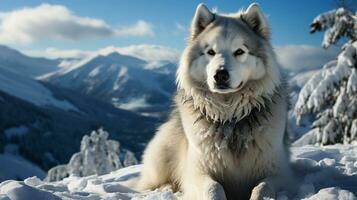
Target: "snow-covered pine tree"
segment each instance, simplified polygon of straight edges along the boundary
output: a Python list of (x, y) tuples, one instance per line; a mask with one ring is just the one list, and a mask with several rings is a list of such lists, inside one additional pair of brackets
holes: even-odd
[(138, 161), (135, 156), (134, 153), (128, 150), (127, 150), (125, 154), (125, 156), (123, 162), (124, 167), (130, 166), (133, 165), (137, 165), (138, 163)]
[(106, 174), (110, 172), (121, 168), (125, 166), (133, 165), (138, 163), (133, 153), (127, 150), (123, 160), (124, 166), (119, 158), (120, 151), (119, 150), (120, 145), (119, 142), (112, 140), (108, 140), (109, 133), (101, 129), (95, 130), (97, 131), (92, 131), (90, 135), (85, 135), (82, 139), (80, 148), (80, 152), (73, 154), (68, 164), (66, 165), (60, 165), (53, 168), (48, 171), (48, 174), (45, 180), (48, 181), (57, 181), (62, 179), (68, 176), (72, 175), (81, 177), (95, 174), (99, 175)]
[(330, 61), (305, 84), (300, 93), (294, 109), (298, 124), (303, 115), (312, 113), (316, 115), (316, 120), (313, 122), (312, 129), (301, 138), (299, 142), (306, 144), (308, 143), (324, 145), (336, 143), (350, 143), (357, 140), (357, 69), (357, 14), (342, 7), (319, 15), (313, 21), (311, 25), (311, 33), (319, 31), (325, 31), (322, 46), (326, 48), (343, 38), (347, 40), (336, 60)]
[(82, 139), (81, 144), (81, 151), (73, 155), (69, 162), (67, 166), (68, 171), (70, 175), (74, 175), (82, 177), (95, 174), (100, 175), (108, 173), (115, 170), (123, 167), (119, 159), (119, 142), (112, 140), (108, 140), (108, 133), (102, 129), (97, 130), (92, 132), (90, 136), (85, 135)]

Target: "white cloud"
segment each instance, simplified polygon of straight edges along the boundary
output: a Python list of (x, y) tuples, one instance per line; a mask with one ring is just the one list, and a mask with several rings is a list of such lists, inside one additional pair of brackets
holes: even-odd
[(179, 58), (180, 54), (180, 51), (176, 49), (168, 47), (158, 45), (154, 45), (143, 44), (139, 45), (132, 45), (124, 47), (120, 47), (116, 48), (117, 51), (122, 54), (135, 56), (144, 60), (151, 62), (162, 61), (166, 61), (177, 62)]
[(155, 35), (153, 30), (152, 25), (142, 20), (139, 20), (137, 23), (131, 26), (127, 27), (120, 28), (114, 33), (118, 36), (153, 36)]
[(27, 44), (35, 41), (47, 39), (53, 39), (76, 40), (88, 38), (105, 37), (111, 37), (116, 36), (120, 37), (129, 36), (150, 36), (155, 35), (151, 25), (143, 20), (139, 20), (136, 24), (126, 27), (120, 27), (116, 29), (111, 26), (102, 20), (88, 17), (77, 16), (67, 8), (61, 5), (42, 4), (36, 7), (27, 7), (22, 9), (5, 12), (0, 12), (0, 42), (8, 44), (16, 43)]
[(180, 51), (176, 49), (168, 47), (157, 45), (143, 44), (138, 45), (133, 45), (122, 47), (110, 46), (93, 51), (87, 51), (76, 49), (65, 49), (65, 50), (54, 48), (48, 48), (44, 51), (32, 51), (30, 50), (24, 51), (28, 54), (34, 56), (43, 56), (51, 58), (79, 58), (79, 59), (91, 57), (98, 55), (107, 55), (113, 52), (117, 52), (124, 55), (128, 55), (136, 57), (151, 63), (166, 61), (174, 62), (178, 62), (180, 55)]
[(82, 58), (87, 56), (90, 54), (92, 54), (92, 52), (87, 51), (83, 51), (75, 49), (65, 50), (61, 50), (54, 48), (47, 48), (45, 51), (45, 56), (53, 58)]
[[(98, 55), (107, 55), (113, 52), (117, 52), (121, 54), (134, 56), (152, 63), (164, 61), (177, 62), (179, 59), (181, 52), (180, 50), (160, 45), (140, 44), (138, 45), (132, 45), (123, 47), (109, 46), (93, 51), (88, 51), (76, 49), (64, 49), (48, 48), (44, 51), (33, 51), (29, 50), (25, 52), (34, 56), (43, 56), (53, 58), (81, 58), (92, 57)], [(321, 68), (326, 63), (331, 60), (335, 59), (340, 49), (337, 47), (331, 47), (326, 50), (318, 46), (304, 45), (288, 45), (284, 46), (278, 46), (274, 48), (279, 62), (283, 68), (293, 72), (300, 72), (306, 70)]]
[(186, 32), (187, 30), (187, 28), (183, 25), (179, 23), (177, 23), (175, 24), (177, 31), (182, 32)]
[(300, 72), (305, 70), (321, 68), (327, 62), (336, 58), (339, 51), (340, 51), (338, 47), (331, 47), (327, 50), (322, 48), (318, 46), (304, 45), (288, 45), (282, 46), (275, 47), (275, 51), (279, 62), (283, 68), (293, 72)]

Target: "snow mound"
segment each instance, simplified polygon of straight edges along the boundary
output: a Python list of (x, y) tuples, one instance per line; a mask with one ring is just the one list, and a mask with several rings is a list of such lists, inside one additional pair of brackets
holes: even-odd
[(357, 199), (355, 195), (357, 194), (357, 145), (345, 145), (338, 144), (334, 145), (321, 147), (319, 146), (313, 146), (293, 147), (291, 148), (294, 165), (293, 165), (299, 179), (300, 184), (296, 198), (301, 199), (305, 198), (310, 200), (321, 199)]
[(54, 182), (50, 183), (42, 181), (36, 177), (27, 178), (23, 181), (6, 181), (0, 184), (0, 200), (10, 199), (23, 200), (29, 199), (30, 197), (37, 200), (60, 199), (77, 199), (90, 200), (105, 199), (109, 200), (120, 199), (120, 200), (139, 199), (153, 200), (154, 199), (174, 199), (174, 195), (170, 192), (149, 191), (144, 193), (139, 193), (120, 184), (121, 183), (138, 176), (140, 170), (140, 166), (131, 166), (116, 171), (106, 175), (98, 176), (95, 175), (86, 177), (79, 177), (71, 176), (59, 182)]
[[(293, 195), (283, 191), (278, 193), (278, 200), (287, 199), (304, 199), (311, 200), (322, 199), (327, 200), (331, 199), (351, 200), (356, 199), (357, 189), (357, 146), (349, 145), (335, 145), (322, 147), (315, 146), (293, 147), (292, 150), (293, 165), (300, 183), (297, 194)], [(57, 199), (82, 199), (86, 200), (101, 199), (121, 199), (125, 200), (130, 199), (140, 200), (144, 199), (149, 200), (157, 199), (164, 200), (169, 200), (180, 199), (181, 194), (174, 194), (169, 191), (148, 191), (140, 193), (122, 185), (128, 181), (135, 181), (140, 173), (140, 165), (120, 169), (105, 175), (100, 176), (94, 175), (86, 177), (81, 177), (71, 176), (61, 181), (49, 183), (41, 180), (35, 177), (29, 178), (23, 181), (6, 181), (0, 184), (0, 200), (11, 199), (22, 200), (30, 197), (38, 200)]]

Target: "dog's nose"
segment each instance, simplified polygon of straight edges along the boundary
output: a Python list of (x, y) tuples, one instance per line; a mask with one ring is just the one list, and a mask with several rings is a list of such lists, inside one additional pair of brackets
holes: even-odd
[(215, 76), (214, 74), (214, 78), (217, 84), (226, 84), (229, 79), (229, 72), (227, 70), (223, 69), (219, 69), (218, 71), (217, 69)]

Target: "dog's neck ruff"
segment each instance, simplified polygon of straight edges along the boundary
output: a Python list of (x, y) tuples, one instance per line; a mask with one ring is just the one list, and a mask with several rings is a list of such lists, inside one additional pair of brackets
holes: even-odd
[(212, 122), (217, 123), (223, 124), (227, 122), (234, 123), (239, 121), (247, 116), (251, 113), (253, 109), (261, 110), (261, 109), (265, 108), (267, 102), (271, 102), (274, 95), (278, 86), (272, 87), (265, 87), (268, 85), (261, 87), (261, 85), (257, 83), (251, 83), (238, 92), (226, 95), (218, 94), (213, 93), (192, 88), (189, 92), (183, 89), (179, 90), (180, 95), (182, 104), (186, 104), (189, 103), (195, 110), (200, 112), (201, 116)]

